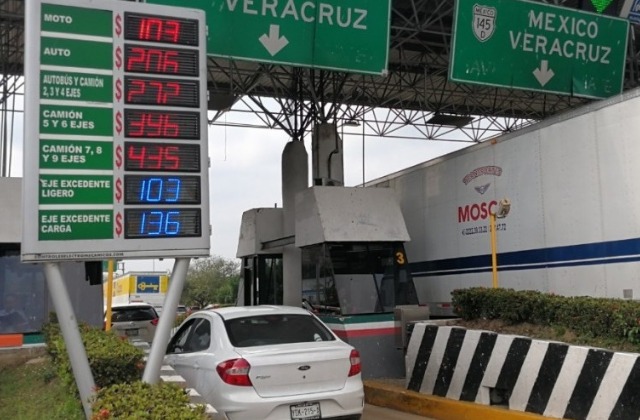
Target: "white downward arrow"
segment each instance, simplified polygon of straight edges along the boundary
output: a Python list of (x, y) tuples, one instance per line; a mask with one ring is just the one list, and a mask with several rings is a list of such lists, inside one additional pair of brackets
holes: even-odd
[(289, 42), (285, 36), (280, 37), (279, 31), (280, 29), (279, 25), (270, 25), (269, 35), (263, 34), (259, 39), (263, 45), (272, 56), (274, 56), (288, 44)]
[(548, 60), (541, 60), (540, 67), (535, 69), (533, 73), (535, 77), (543, 88), (555, 74), (552, 69), (548, 69)]

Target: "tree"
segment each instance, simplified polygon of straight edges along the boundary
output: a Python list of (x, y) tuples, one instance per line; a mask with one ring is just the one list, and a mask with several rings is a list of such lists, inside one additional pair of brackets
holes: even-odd
[(196, 305), (202, 307), (212, 303), (224, 304), (235, 303), (240, 279), (240, 262), (228, 259), (218, 256), (197, 259), (192, 261), (188, 271), (185, 285), (182, 296), (185, 303), (192, 306)]

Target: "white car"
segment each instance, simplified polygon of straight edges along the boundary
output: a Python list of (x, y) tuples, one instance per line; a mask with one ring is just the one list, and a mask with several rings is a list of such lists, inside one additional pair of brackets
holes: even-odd
[(254, 306), (250, 307), (226, 307), (195, 312), (184, 321), (168, 344), (165, 362), (172, 366), (186, 381), (188, 386), (196, 389), (217, 411), (230, 420), (261, 420), (360, 419), (364, 405), (364, 393), (361, 371), (360, 355), (356, 349), (341, 340), (313, 314), (302, 308), (282, 306)]

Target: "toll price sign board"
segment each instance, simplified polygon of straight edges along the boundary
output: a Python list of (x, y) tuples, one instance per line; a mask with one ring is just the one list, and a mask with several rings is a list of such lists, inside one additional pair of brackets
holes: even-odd
[(209, 256), (209, 218), (206, 98), (206, 22), (202, 10), (118, 1), (62, 0), (35, 0), (27, 2), (25, 73), (26, 78), (25, 135), (22, 259), (28, 261), (85, 260), (195, 256)]
[(517, 0), (457, 0), (454, 21), (452, 56), (450, 62), (449, 77), (451, 81), (523, 89), (592, 98), (605, 98), (622, 92), (629, 25), (627, 20), (542, 3)]

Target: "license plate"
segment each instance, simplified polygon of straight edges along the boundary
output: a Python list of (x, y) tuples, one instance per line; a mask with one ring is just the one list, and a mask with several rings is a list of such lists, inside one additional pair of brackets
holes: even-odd
[(320, 404), (316, 402), (312, 403), (304, 403), (290, 406), (291, 420), (308, 420), (321, 419)]
[(138, 336), (139, 332), (139, 330), (137, 329), (129, 329), (124, 331), (127, 336)]

